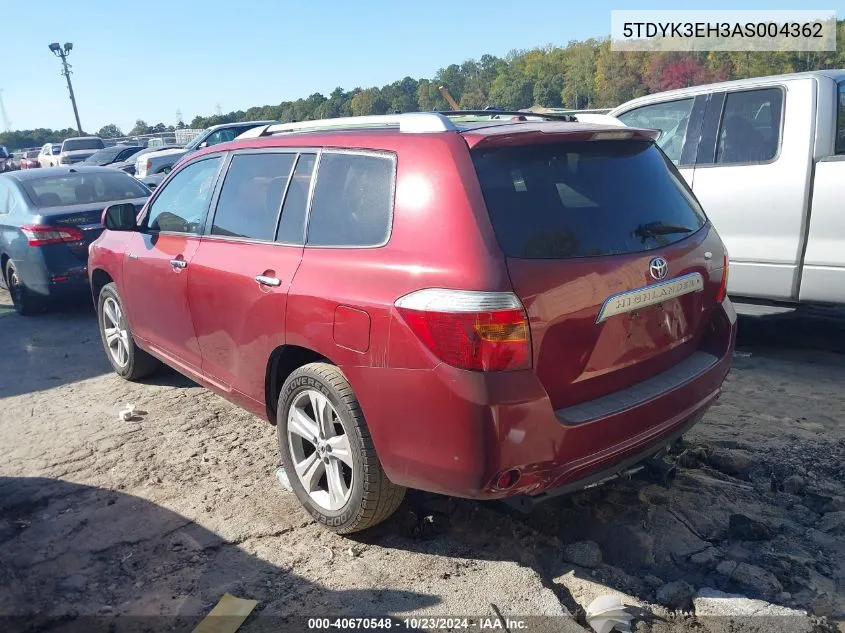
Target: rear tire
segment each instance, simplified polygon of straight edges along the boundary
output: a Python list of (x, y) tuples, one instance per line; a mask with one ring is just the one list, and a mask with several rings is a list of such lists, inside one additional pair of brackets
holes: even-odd
[(294, 371), (285, 382), (281, 390), (277, 410), (277, 438), (286, 474), (299, 501), (316, 521), (334, 532), (346, 534), (367, 529), (387, 519), (398, 507), (404, 498), (405, 488), (393, 484), (384, 473), (355, 394), (339, 368), (326, 363), (310, 363)]
[(6, 266), (6, 285), (12, 300), (15, 309), (21, 316), (31, 316), (39, 312), (43, 311), (45, 305), (43, 300), (34, 295), (33, 291), (27, 287), (21, 278), (14, 264), (10, 260)]
[(98, 323), (101, 337), (107, 357), (115, 372), (126, 380), (135, 381), (150, 375), (159, 369), (161, 362), (137, 346), (126, 318), (124, 306), (114, 283), (105, 284), (100, 293), (97, 306)]

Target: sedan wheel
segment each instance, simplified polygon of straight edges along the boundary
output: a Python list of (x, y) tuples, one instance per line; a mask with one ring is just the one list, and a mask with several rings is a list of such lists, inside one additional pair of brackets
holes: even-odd
[(10, 262), (7, 266), (6, 274), (7, 276), (7, 287), (13, 303), (14, 307), (18, 313), (24, 316), (29, 316), (34, 314), (39, 311), (41, 305), (30, 289), (28, 289), (19, 274), (14, 264)]

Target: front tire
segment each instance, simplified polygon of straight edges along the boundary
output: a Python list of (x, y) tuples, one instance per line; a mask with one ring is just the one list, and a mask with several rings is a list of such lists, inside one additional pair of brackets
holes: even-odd
[(135, 342), (126, 319), (124, 306), (114, 283), (105, 284), (99, 295), (97, 313), (100, 333), (107, 357), (115, 372), (124, 379), (131, 381), (136, 381), (153, 373), (161, 366), (159, 361), (137, 346)]
[(405, 489), (390, 482), (382, 469), (357, 398), (339, 368), (326, 363), (312, 363), (295, 370), (285, 382), (280, 393), (277, 411), (277, 438), (286, 474), (299, 501), (316, 521), (334, 532), (346, 534), (367, 529), (387, 519), (398, 507), (404, 497)]

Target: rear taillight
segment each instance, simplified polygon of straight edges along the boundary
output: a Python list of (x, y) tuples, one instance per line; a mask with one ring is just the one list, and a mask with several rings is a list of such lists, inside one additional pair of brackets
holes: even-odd
[(528, 322), (522, 304), (516, 296), (508, 292), (484, 292), (441, 289), (424, 289), (402, 297), (394, 303), (398, 311), (414, 333), (439, 360), (455, 367), (478, 371), (499, 371), (531, 368), (531, 349)]
[(20, 226), (21, 230), (27, 238), (29, 246), (41, 246), (60, 243), (84, 241), (84, 235), (81, 230), (72, 227), (35, 225)]
[(727, 295), (727, 290), (729, 271), (729, 258), (726, 252), (723, 259), (723, 264), (722, 275), (719, 289), (716, 295), (716, 302), (720, 303), (723, 302)]

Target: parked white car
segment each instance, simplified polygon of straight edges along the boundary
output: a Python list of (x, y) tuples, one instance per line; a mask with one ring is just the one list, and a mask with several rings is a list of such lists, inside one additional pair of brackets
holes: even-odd
[(845, 189), (845, 70), (831, 70), (740, 80), (654, 94), (624, 103), (609, 113), (627, 125), (660, 129), (658, 143), (689, 183), (727, 247), (732, 261), (728, 291), (736, 300), (778, 305), (810, 302), (845, 303), (845, 217), (841, 208)]
[(47, 167), (58, 166), (59, 155), (61, 150), (61, 144), (53, 143), (46, 143), (41, 149), (38, 155), (37, 160), (40, 167)]
[(105, 148), (104, 142), (101, 138), (93, 136), (86, 137), (74, 137), (65, 139), (62, 144), (58, 157), (58, 165), (68, 165), (77, 163), (83, 161), (91, 156), (96, 152)]
[(167, 149), (156, 152), (148, 153), (137, 159), (135, 170), (135, 177), (142, 180), (147, 184), (156, 185), (182, 157), (209, 146), (234, 140), (239, 134), (256, 127), (276, 123), (278, 121), (252, 121), (217, 125), (206, 129), (182, 149)]

